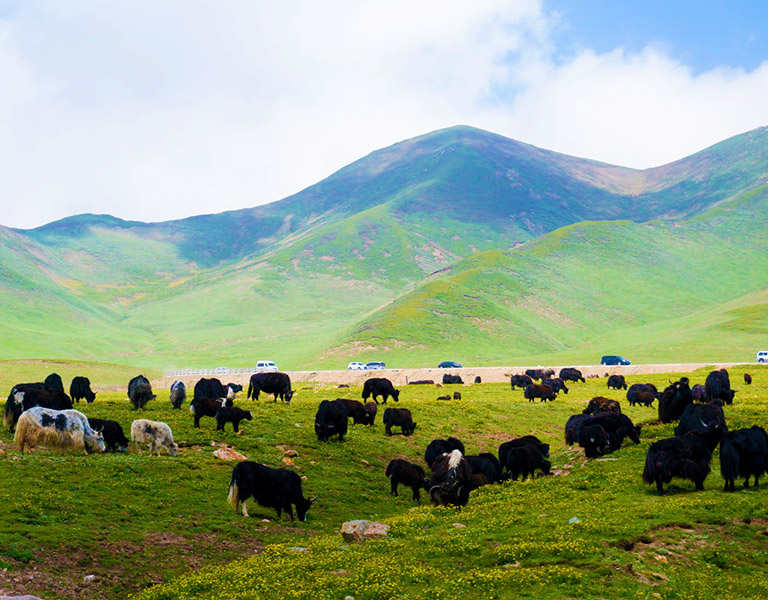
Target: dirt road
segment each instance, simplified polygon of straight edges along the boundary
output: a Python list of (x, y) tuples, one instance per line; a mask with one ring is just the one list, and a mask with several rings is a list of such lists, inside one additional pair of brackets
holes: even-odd
[[(293, 383), (330, 385), (334, 386), (342, 384), (353, 386), (361, 386), (366, 379), (373, 377), (386, 377), (396, 385), (405, 385), (412, 381), (423, 380), (441, 382), (444, 374), (448, 373), (461, 376), (465, 383), (472, 383), (478, 375), (484, 383), (507, 382), (511, 373), (522, 373), (529, 368), (541, 368), (542, 365), (531, 366), (484, 367), (453, 369), (426, 368), (422, 369), (390, 369), (370, 371), (328, 370), (287, 372)], [(615, 374), (633, 375), (657, 373), (670, 373), (689, 372), (708, 366), (712, 368), (730, 368), (738, 364), (753, 364), (751, 363), (723, 363), (717, 364), (697, 363), (685, 364), (652, 364), (608, 367), (599, 365), (575, 366), (587, 377), (596, 375)], [(238, 383), (246, 387), (250, 377), (249, 373), (214, 374), (212, 375), (190, 375), (168, 376), (152, 382), (153, 387), (168, 388), (176, 380), (181, 380), (188, 386), (193, 385), (202, 377), (217, 377), (224, 383)], [(557, 374), (561, 367), (553, 366)]]

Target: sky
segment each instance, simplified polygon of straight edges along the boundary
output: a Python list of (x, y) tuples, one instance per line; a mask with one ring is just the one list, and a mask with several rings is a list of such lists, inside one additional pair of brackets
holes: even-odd
[(97, 0), (0, 0), (0, 224), (27, 229), (74, 214), (90, 212), (143, 221), (160, 221), (259, 205), (289, 196), (375, 150), (446, 126), (471, 125), (550, 150), (640, 169), (675, 161), (724, 139), (768, 124), (768, 1), (603, 0), (322, 0), (163, 0), (120, 2)]

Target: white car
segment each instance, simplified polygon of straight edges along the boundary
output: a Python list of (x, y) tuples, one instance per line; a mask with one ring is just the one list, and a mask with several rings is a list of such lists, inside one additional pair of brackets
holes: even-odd
[(365, 364), (364, 364), (360, 362), (350, 362), (347, 368), (349, 370), (365, 370)]
[(257, 361), (256, 371), (261, 372), (277, 372), (278, 368), (274, 362), (270, 361)]
[(758, 351), (755, 358), (756, 362), (760, 363), (764, 363), (768, 362), (768, 350), (760, 350), (762, 351)]

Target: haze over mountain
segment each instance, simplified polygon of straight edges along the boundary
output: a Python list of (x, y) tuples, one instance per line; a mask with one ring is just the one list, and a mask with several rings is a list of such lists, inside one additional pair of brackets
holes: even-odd
[[(431, 133), (370, 154), (295, 195), (266, 206), (159, 223), (128, 222), (106, 215), (77, 215), (30, 230), (0, 229), (0, 285), (5, 301), (0, 308), (3, 357), (61, 357), (147, 363), (152, 366), (248, 366), (267, 356), (286, 368), (344, 366), (348, 360), (381, 358), (416, 367), (448, 356), (469, 363), (499, 364), (553, 360), (593, 362), (600, 353), (625, 351), (643, 359), (745, 360), (765, 327), (767, 282), (765, 209), (768, 172), (768, 130), (761, 127), (666, 166), (639, 171), (558, 154), (463, 125)], [(726, 324), (746, 312), (752, 315), (731, 333)], [(674, 319), (689, 319), (675, 335), (668, 332)]]

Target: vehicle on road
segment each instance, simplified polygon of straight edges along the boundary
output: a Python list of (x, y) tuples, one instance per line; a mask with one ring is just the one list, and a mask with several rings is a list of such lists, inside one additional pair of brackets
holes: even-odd
[(366, 364), (365, 367), (366, 370), (382, 370), (386, 368), (385, 363), (380, 361), (371, 361)]
[(456, 362), (452, 361), (444, 361), (439, 364), (438, 363), (438, 368), (462, 368), (462, 365)]
[(262, 360), (257, 362), (256, 371), (259, 372), (277, 372), (278, 368), (275, 363), (271, 361)]
[(630, 365), (630, 361), (622, 356), (618, 355), (605, 355), (601, 357), (600, 365), (617, 366), (623, 366)]
[(366, 369), (366, 365), (361, 362), (350, 362), (347, 368), (349, 370), (364, 370)]
[(757, 352), (755, 359), (757, 363), (763, 363), (768, 362), (768, 350), (762, 350)]

